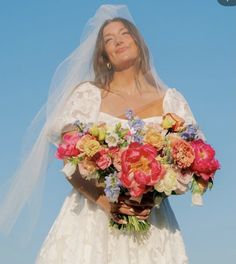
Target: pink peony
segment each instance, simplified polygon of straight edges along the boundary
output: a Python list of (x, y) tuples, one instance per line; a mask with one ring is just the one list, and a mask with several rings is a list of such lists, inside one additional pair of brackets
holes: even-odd
[(110, 147), (108, 150), (109, 155), (113, 156), (114, 155), (119, 152), (120, 148), (116, 146), (114, 147)]
[(195, 158), (193, 163), (191, 166), (192, 171), (202, 178), (207, 181), (215, 175), (216, 170), (220, 169), (220, 165), (218, 161), (218, 160), (215, 159), (215, 151), (210, 145), (205, 143), (203, 140), (199, 139), (198, 140), (192, 141), (191, 144), (194, 150), (195, 154)]
[(111, 165), (112, 161), (109, 155), (108, 156), (108, 151), (104, 149), (102, 149), (96, 153), (93, 158), (93, 159), (98, 167), (103, 170), (107, 168)]
[(55, 154), (55, 156), (59, 159), (63, 159), (74, 156), (77, 156), (80, 152), (76, 147), (76, 145), (79, 139), (79, 137), (77, 133), (76, 133), (72, 135), (70, 134), (65, 134), (63, 137), (63, 143), (59, 144), (59, 145)]
[(119, 175), (121, 183), (127, 188), (129, 189), (131, 196), (136, 197), (141, 195), (146, 192), (149, 186), (154, 186), (163, 174), (163, 169), (159, 161), (155, 159), (157, 155), (157, 150), (152, 146), (148, 144), (142, 145), (136, 142), (129, 144), (129, 148), (122, 152), (121, 157), (121, 165), (122, 169)]

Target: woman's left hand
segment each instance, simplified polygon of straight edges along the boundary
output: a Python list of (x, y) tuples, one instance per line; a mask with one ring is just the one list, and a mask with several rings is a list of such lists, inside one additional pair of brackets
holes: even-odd
[(117, 203), (111, 203), (111, 214), (114, 221), (121, 224), (125, 224), (123, 219), (121, 219), (116, 215), (122, 214), (126, 215), (135, 216), (139, 219), (142, 220), (146, 220), (149, 216), (154, 205), (154, 202), (151, 195), (149, 194), (144, 195), (140, 203), (129, 198), (131, 197), (126, 195), (121, 195), (119, 198)]

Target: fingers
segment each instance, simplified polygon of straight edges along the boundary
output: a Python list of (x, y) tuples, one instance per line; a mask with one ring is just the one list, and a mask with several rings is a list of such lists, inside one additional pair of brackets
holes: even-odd
[(150, 192), (148, 193), (143, 194), (141, 201), (139, 202), (131, 198), (130, 196), (124, 195), (121, 196), (119, 202), (123, 202), (127, 204), (128, 205), (139, 207), (146, 207), (148, 206), (153, 207), (155, 205), (154, 200), (153, 194)]
[(135, 216), (140, 220), (146, 220), (149, 216), (150, 215), (147, 215), (143, 216)]
[(153, 207), (154, 205), (154, 201), (150, 199), (151, 200), (143, 200), (139, 203), (135, 201), (131, 200), (125, 200), (124, 203), (131, 206), (140, 207)]
[(111, 208), (111, 212), (114, 213), (119, 213), (129, 215), (135, 215), (135, 213), (134, 209), (127, 205), (123, 203), (124, 204), (119, 203), (121, 204), (113, 204)]
[(129, 215), (134, 216), (143, 216), (145, 217), (149, 215), (152, 207), (141, 207), (129, 206), (124, 203), (122, 204), (113, 204), (111, 208), (111, 212), (113, 213), (117, 213)]
[(117, 214), (115, 213), (111, 213), (111, 217), (113, 220), (115, 222), (119, 224), (127, 224), (127, 222), (123, 219), (119, 218)]

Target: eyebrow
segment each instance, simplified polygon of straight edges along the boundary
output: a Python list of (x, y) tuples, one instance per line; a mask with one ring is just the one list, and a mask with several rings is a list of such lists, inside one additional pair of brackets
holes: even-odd
[[(103, 36), (104, 37), (112, 35), (115, 35), (111, 33), (108, 33)], [(119, 32), (124, 29), (125, 29), (129, 30), (125, 27), (122, 27), (119, 31)]]

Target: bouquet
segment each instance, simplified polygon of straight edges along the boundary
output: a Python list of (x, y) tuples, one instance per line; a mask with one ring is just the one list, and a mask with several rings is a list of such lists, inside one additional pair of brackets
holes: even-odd
[[(129, 195), (131, 200), (140, 202), (145, 194), (149, 194), (153, 197), (156, 206), (160, 206), (163, 199), (171, 195), (178, 195), (183, 194), (188, 191), (192, 191), (192, 203), (196, 205), (202, 205), (202, 196), (207, 190), (212, 188), (214, 175), (216, 171), (221, 167), (215, 156), (215, 150), (201, 138), (201, 133), (197, 125), (190, 124), (186, 124), (182, 118), (173, 113), (168, 113), (163, 116), (161, 124), (153, 123), (146, 123), (141, 119), (135, 116), (131, 109), (126, 112), (127, 122), (125, 127), (119, 122), (114, 125), (110, 125), (104, 122), (94, 123), (83, 123), (78, 120), (74, 123), (79, 131), (71, 135), (65, 134), (61, 143), (58, 147), (55, 155), (59, 159), (64, 159), (66, 163), (62, 171), (65, 173), (66, 177), (71, 178), (77, 168), (83, 178), (87, 180), (96, 179), (96, 181), (104, 186), (104, 192), (110, 202), (116, 203), (122, 194)], [(147, 220), (140, 220), (136, 216), (119, 215), (119, 217), (125, 220), (127, 224), (119, 224), (111, 219), (110, 225), (119, 229), (133, 230), (136, 231), (148, 230), (150, 225)]]

